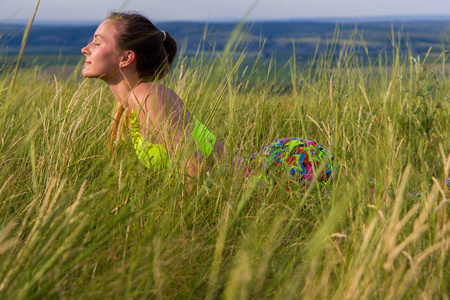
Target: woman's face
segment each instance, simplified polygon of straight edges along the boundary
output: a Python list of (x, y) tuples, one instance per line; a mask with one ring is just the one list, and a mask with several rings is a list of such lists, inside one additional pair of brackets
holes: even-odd
[(83, 48), (81, 51), (86, 57), (86, 59), (82, 73), (83, 77), (96, 78), (100, 78), (107, 80), (117, 74), (119, 67), (122, 52), (116, 47), (115, 38), (116, 29), (109, 20), (106, 20), (100, 24), (95, 33), (93, 41)]

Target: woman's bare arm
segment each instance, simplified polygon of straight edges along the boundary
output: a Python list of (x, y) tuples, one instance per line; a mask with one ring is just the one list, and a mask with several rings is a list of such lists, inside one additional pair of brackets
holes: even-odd
[(197, 177), (208, 167), (214, 164), (214, 156), (221, 158), (224, 152), (224, 148), (222, 142), (217, 139), (214, 148), (215, 155), (210, 157), (207, 161), (201, 152), (197, 147), (191, 133), (193, 129), (193, 123), (190, 111), (185, 107), (184, 103), (175, 92), (160, 84), (152, 84), (149, 88), (135, 91), (130, 105), (138, 116), (141, 127), (141, 134), (156, 139), (167, 147), (173, 152), (181, 151), (186, 156), (185, 165), (187, 174), (192, 177)]

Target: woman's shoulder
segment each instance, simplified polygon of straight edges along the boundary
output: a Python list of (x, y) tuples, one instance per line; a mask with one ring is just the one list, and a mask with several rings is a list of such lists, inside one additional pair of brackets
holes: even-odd
[(158, 83), (141, 83), (133, 89), (129, 96), (128, 101), (129, 106), (133, 110), (140, 107), (140, 108), (149, 106), (154, 105), (160, 105), (167, 101), (167, 99), (174, 98), (176, 99), (179, 96), (169, 88), (162, 84)]
[(138, 95), (144, 96), (157, 95), (169, 95), (176, 94), (174, 91), (165, 85), (160, 83), (154, 82), (146, 82), (144, 83), (140, 83), (134, 90), (134, 92)]
[(179, 96), (171, 89), (163, 84), (154, 82), (152, 83), (142, 83), (137, 86), (134, 90), (134, 94), (137, 99), (143, 101), (150, 99), (157, 100), (162, 100), (166, 101), (167, 99), (178, 100)]

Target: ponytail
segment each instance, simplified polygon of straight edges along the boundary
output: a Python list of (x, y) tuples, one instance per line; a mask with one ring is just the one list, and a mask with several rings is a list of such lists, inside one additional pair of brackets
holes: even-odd
[(115, 112), (110, 127), (108, 139), (108, 151), (111, 156), (114, 151), (114, 146), (120, 141), (125, 141), (126, 138), (125, 133), (125, 128), (128, 127), (126, 115), (124, 107), (119, 102), (115, 108)]
[(163, 43), (165, 50), (167, 54), (167, 64), (168, 62), (167, 70), (164, 75), (163, 77), (166, 75), (171, 68), (176, 56), (177, 52), (177, 44), (170, 34), (164, 31), (162, 31), (164, 34), (165, 40), (163, 37)]

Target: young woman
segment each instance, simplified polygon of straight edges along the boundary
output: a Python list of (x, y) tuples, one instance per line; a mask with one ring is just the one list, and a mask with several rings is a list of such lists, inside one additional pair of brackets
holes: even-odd
[[(128, 131), (134, 148), (139, 159), (149, 168), (168, 167), (170, 154), (182, 151), (187, 158), (181, 167), (185, 169), (188, 176), (197, 177), (204, 170), (213, 164), (214, 160), (221, 159), (226, 155), (223, 144), (188, 110), (178, 95), (168, 87), (156, 82), (169, 72), (177, 51), (177, 44), (169, 33), (159, 30), (144, 16), (133, 13), (111, 13), (97, 29), (91, 42), (81, 50), (86, 59), (82, 73), (85, 77), (102, 79), (108, 84), (117, 101), (117, 108), (111, 125), (109, 141), (109, 148)], [(288, 172), (289, 176), (306, 183), (314, 178), (314, 170), (318, 168), (324, 157), (328, 161), (332, 161), (332, 155), (315, 143), (297, 138), (289, 138), (279, 140), (246, 158), (234, 158), (235, 165), (245, 164), (245, 172), (248, 177), (252, 172), (264, 170), (263, 179), (268, 174), (274, 174), (278, 176), (283, 172)], [(320, 181), (325, 181), (332, 175), (331, 165), (327, 165), (321, 174)]]

